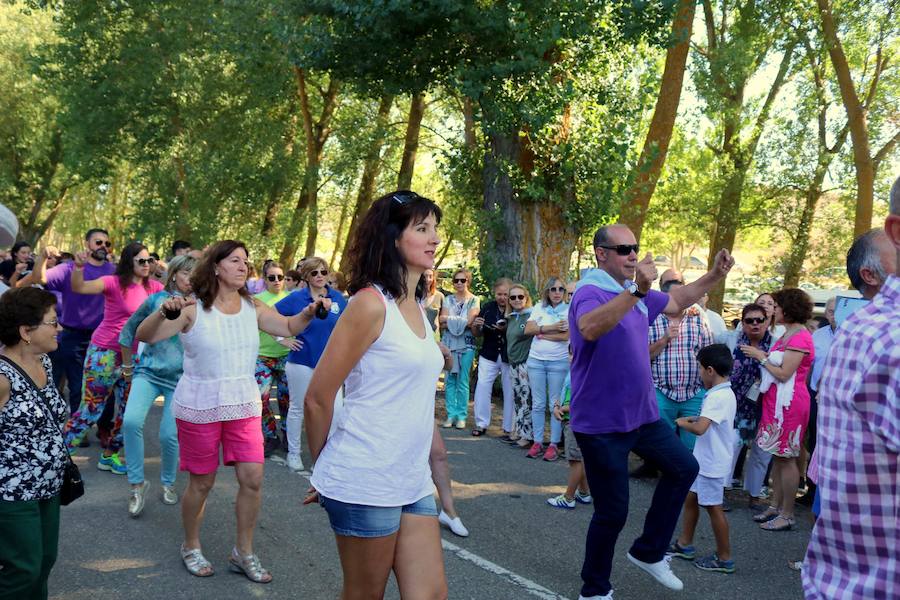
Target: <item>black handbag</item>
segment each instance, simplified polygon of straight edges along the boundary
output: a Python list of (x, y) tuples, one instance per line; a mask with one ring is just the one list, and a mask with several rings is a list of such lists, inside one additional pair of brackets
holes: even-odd
[[(61, 505), (65, 506), (76, 500), (84, 495), (84, 486), (80, 471), (67, 451), (66, 459), (66, 463), (63, 470), (63, 481), (59, 496)], [(0, 356), (5, 361), (18, 371), (29, 384), (35, 389), (37, 396), (40, 400), (47, 415), (50, 420), (55, 426), (61, 437), (64, 437), (58, 423), (52, 418), (53, 412), (44, 400), (40, 393), (40, 390), (30, 376), (14, 362), (5, 357)]]

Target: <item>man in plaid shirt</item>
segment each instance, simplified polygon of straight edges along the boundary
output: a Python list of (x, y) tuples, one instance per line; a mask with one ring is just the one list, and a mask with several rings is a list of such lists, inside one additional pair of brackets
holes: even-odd
[[(649, 335), (651, 370), (661, 419), (675, 429), (675, 419), (682, 417), (699, 416), (705, 389), (700, 378), (696, 355), (700, 349), (714, 342), (703, 310), (696, 304), (676, 315), (660, 314), (651, 325)], [(678, 286), (684, 285), (683, 275), (672, 268), (663, 273), (660, 279), (660, 290), (665, 293)], [(679, 436), (688, 449), (692, 449), (697, 436), (685, 431), (680, 431)]]
[[(888, 277), (879, 293), (869, 305), (855, 312), (838, 328), (819, 386), (819, 436), (817, 450), (821, 512), (813, 531), (802, 574), (806, 599), (827, 600), (866, 598), (877, 599), (900, 598), (900, 518), (900, 401), (900, 278), (895, 274)], [(900, 181), (899, 177), (891, 191), (891, 213), (886, 220), (885, 229), (900, 257)]]

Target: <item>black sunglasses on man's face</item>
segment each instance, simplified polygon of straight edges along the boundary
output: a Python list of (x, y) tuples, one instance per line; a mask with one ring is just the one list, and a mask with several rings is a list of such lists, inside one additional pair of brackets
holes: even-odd
[(600, 245), (599, 247), (609, 250), (614, 250), (618, 255), (623, 256), (629, 256), (633, 251), (636, 255), (639, 251), (639, 244), (634, 244), (630, 245), (626, 244), (620, 244), (618, 245)]

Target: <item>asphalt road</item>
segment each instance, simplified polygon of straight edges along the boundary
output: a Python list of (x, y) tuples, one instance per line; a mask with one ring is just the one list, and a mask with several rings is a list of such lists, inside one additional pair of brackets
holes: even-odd
[[(182, 539), (179, 506), (166, 506), (160, 502), (158, 435), (159, 406), (152, 407), (145, 432), (147, 447), (146, 475), (152, 486), (144, 514), (133, 520), (127, 513), (128, 484), (125, 477), (96, 470), (97, 443), (75, 456), (85, 478), (86, 496), (62, 510), (59, 557), (50, 580), (50, 597), (65, 600), (253, 598), (335, 599), (340, 591), (341, 573), (336, 547), (323, 509), (300, 505), (308, 480), (291, 472), (277, 458), (266, 463), (263, 504), (255, 545), (262, 562), (274, 575), (272, 584), (257, 585), (227, 570), (227, 557), (234, 541), (234, 498), (237, 486), (232, 468), (222, 468), (209, 500), (202, 535), (204, 551), (216, 570), (215, 576), (203, 579), (190, 576), (181, 564), (178, 550)], [(462, 539), (445, 530), (443, 535), (450, 599), (577, 599), (585, 533), (592, 507), (580, 505), (572, 512), (546, 506), (545, 499), (564, 490), (567, 464), (528, 460), (523, 453), (492, 438), (501, 432), (493, 426), (486, 437), (472, 438), (467, 431), (443, 430), (450, 457), (457, 509), (472, 535)], [(640, 531), (653, 489), (653, 482), (632, 481), (630, 516), (618, 544), (612, 580), (616, 600), (757, 598), (795, 600), (802, 597), (799, 573), (788, 569), (788, 561), (802, 558), (811, 531), (806, 510), (799, 508), (798, 530), (771, 534), (757, 529), (746, 509), (736, 507), (728, 516), (737, 571), (734, 575), (705, 573), (676, 558), (673, 568), (686, 584), (683, 593), (669, 592), (628, 562), (624, 553)], [(707, 518), (703, 514), (695, 543), (700, 553), (711, 553), (715, 546)], [(399, 598), (395, 584), (390, 582), (386, 598)], [(187, 477), (180, 472), (176, 488), (183, 490)]]

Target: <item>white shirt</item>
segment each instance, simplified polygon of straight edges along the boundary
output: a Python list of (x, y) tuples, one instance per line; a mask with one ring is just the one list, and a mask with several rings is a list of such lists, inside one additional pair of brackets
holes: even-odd
[(725, 321), (719, 314), (709, 309), (705, 309), (705, 314), (710, 331), (713, 335), (714, 343), (725, 343), (726, 336), (728, 331)]
[(712, 422), (704, 434), (697, 437), (693, 453), (699, 464), (699, 474), (711, 478), (720, 478), (730, 476), (732, 468), (732, 455), (734, 443), (734, 422), (736, 411), (736, 399), (729, 382), (724, 382), (708, 390), (703, 402), (700, 417), (706, 417)]
[(830, 325), (817, 329), (812, 335), (814, 347), (814, 362), (810, 378), (809, 385), (812, 390), (818, 390), (818, 385), (821, 378), (826, 359), (834, 339), (835, 334)]
[[(530, 349), (529, 358), (552, 361), (559, 360), (568, 360), (568, 341), (553, 341), (539, 338), (535, 336)], [(537, 304), (532, 309), (529, 320), (534, 322), (540, 327), (555, 324), (561, 320), (568, 320), (568, 313), (569, 305), (563, 302), (554, 307), (550, 305)]]
[(423, 310), (422, 314), (425, 336), (421, 338), (410, 328), (393, 299), (388, 296), (385, 301), (385, 316), (382, 332), (351, 371), (345, 383), (344, 407), (333, 417), (337, 422), (317, 461), (310, 483), (324, 497), (346, 503), (385, 507), (405, 506), (433, 493), (429, 458), (434, 429), (434, 410), (436, 387), (444, 360)]
[(4, 283), (5, 282), (0, 281), (0, 296), (8, 290), (10, 289), (9, 286)]

